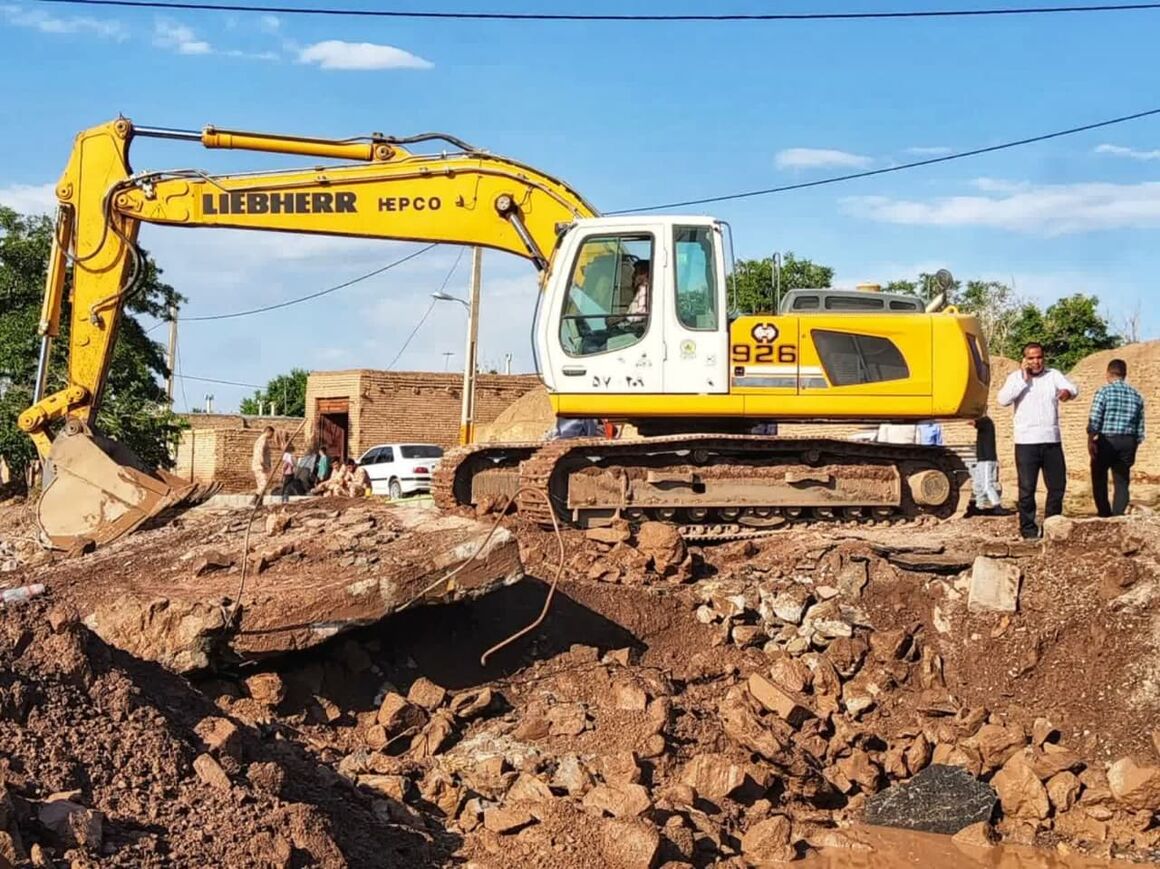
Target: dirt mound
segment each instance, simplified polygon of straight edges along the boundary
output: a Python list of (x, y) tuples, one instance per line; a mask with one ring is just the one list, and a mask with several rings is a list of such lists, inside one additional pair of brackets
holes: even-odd
[(177, 678), (111, 650), (76, 621), (36, 601), (25, 608), (0, 610), (0, 857), (20, 865), (63, 859), (75, 866), (165, 866), (420, 865), (437, 856), (427, 842), (392, 825), (376, 808), (373, 798), (351, 789), (292, 742), (225, 716), (205, 696)]
[(557, 421), (549, 401), (547, 390), (541, 386), (530, 390), (506, 408), (490, 423), (477, 427), (477, 442), (484, 443), (540, 441)]

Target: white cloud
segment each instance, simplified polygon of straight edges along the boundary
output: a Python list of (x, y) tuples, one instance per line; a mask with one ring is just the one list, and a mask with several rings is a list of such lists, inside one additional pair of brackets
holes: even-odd
[(906, 153), (918, 156), (937, 156), (946, 155), (952, 153), (953, 149), (946, 146), (931, 146), (927, 147), (921, 146), (910, 147), (905, 149)]
[(300, 50), (298, 56), (299, 62), (316, 64), (323, 69), (346, 70), (419, 69), (428, 69), (434, 67), (431, 62), (396, 47), (371, 43), (354, 43), (337, 40), (327, 40), (310, 45)]
[(70, 34), (87, 33), (101, 37), (121, 41), (128, 38), (128, 33), (119, 21), (78, 16), (62, 17), (55, 16), (38, 9), (26, 9), (21, 6), (12, 4), (2, 4), (0, 8), (0, 18), (12, 25), (35, 29), (43, 33), (60, 34)]
[(832, 149), (798, 148), (791, 148), (779, 151), (775, 158), (778, 168), (802, 168), (843, 167), (860, 168), (870, 166), (874, 161), (870, 157)]
[(273, 15), (262, 15), (258, 20), (259, 29), (266, 33), (276, 33), (280, 31), (281, 23), (280, 19)]
[(979, 179), (974, 185), (989, 195), (943, 197), (928, 201), (896, 199), (883, 196), (849, 197), (841, 201), (845, 213), (881, 222), (909, 225), (942, 226), (978, 226), (1048, 236), (1126, 228), (1160, 227), (1160, 181), (1135, 184), (1083, 183), (1063, 185), (1008, 184), (990, 179)]
[(55, 184), (50, 183), (39, 185), (30, 185), (16, 184), (0, 188), (0, 205), (4, 205), (20, 213), (27, 214), (54, 214), (57, 206), (57, 199), (55, 193)]
[(198, 39), (194, 31), (190, 27), (165, 20), (160, 20), (155, 23), (153, 44), (158, 47), (176, 50), (179, 54), (188, 55), (203, 55), (213, 53), (213, 48), (208, 42)]
[(1147, 161), (1160, 159), (1160, 149), (1144, 151), (1134, 149), (1127, 147), (1108, 144), (1101, 144), (1094, 149), (1095, 153), (1127, 157), (1138, 160)]

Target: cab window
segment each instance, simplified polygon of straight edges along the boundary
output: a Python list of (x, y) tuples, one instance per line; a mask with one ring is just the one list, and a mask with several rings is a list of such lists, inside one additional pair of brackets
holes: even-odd
[(575, 260), (569, 280), (569, 289), (561, 311), (560, 340), (564, 351), (571, 356), (586, 356), (627, 348), (639, 342), (647, 330), (651, 315), (651, 291), (653, 280), (654, 240), (650, 234), (634, 234), (593, 236), (585, 239)]
[(894, 343), (888, 339), (878, 336), (813, 329), (811, 335), (828, 380), (834, 387), (906, 379), (909, 375), (908, 366), (902, 354)]
[(676, 308), (679, 320), (684, 327), (696, 330), (716, 330), (718, 323), (716, 274), (713, 247), (712, 230), (708, 227), (674, 227), (674, 244), (676, 260), (675, 278)]

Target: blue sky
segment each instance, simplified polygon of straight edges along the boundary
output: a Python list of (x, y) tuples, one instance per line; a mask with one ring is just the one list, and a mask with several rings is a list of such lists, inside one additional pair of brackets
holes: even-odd
[[(26, 211), (46, 208), (76, 131), (123, 114), (139, 124), (197, 129), (204, 125), (343, 138), (376, 131), (400, 135), (438, 129), (560, 175), (603, 211), (785, 184), (981, 146), (1160, 106), (1160, 68), (1153, 59), (1160, 12), (892, 21), (662, 24), (449, 22), (134, 10), (0, 1), (0, 68), (8, 85), (0, 112), (0, 201)], [(1043, 303), (1072, 292), (1095, 293), (1114, 321), (1138, 311), (1144, 337), (1160, 337), (1160, 116), (995, 154), (837, 185), (710, 206), (706, 210), (731, 222), (738, 258), (789, 250), (836, 268), (836, 284), (891, 280), (946, 266), (958, 277), (1012, 280), (1018, 293)], [(386, 367), (451, 271), (459, 250), (439, 247), (399, 268), (320, 300), (259, 316), (180, 327), (180, 370), (189, 375), (257, 383), (290, 368)], [(249, 308), (316, 291), (364, 273), (414, 249), (407, 244), (145, 226), (141, 237), (174, 285), (190, 299), (183, 313), (195, 317)], [(489, 251), (485, 256), (480, 362), (531, 370), (530, 321), (536, 294), (534, 272), (524, 261)], [(438, 370), (463, 366), (463, 307), (444, 302), (436, 307), (394, 368)], [(132, 151), (135, 169), (187, 167), (243, 172), (273, 164), (261, 155), (205, 151), (195, 144), (141, 140)], [(460, 1), (442, 8), (527, 11), (656, 11), (655, 3)], [(188, 380), (177, 396), (179, 410), (213, 392), (217, 409), (232, 409), (249, 390)], [(812, 3), (733, 1), (727, 11), (810, 11)], [(466, 294), (470, 256), (464, 256), (447, 283), (447, 292)], [(835, 0), (832, 9), (910, 8), (908, 4)], [(703, 12), (704, 3), (669, 0), (665, 11)], [(436, 8), (391, 0), (390, 8)], [(939, 8), (972, 6), (943, 0)]]

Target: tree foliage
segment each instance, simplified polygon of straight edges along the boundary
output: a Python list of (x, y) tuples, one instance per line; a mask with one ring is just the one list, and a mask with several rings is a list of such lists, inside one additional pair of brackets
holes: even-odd
[[(169, 407), (160, 379), (168, 375), (163, 346), (148, 337), (134, 313), (163, 317), (170, 306), (185, 301), (172, 287), (161, 280), (161, 271), (146, 254), (143, 280), (126, 301), (95, 427), (132, 449), (146, 464), (168, 468), (173, 466), (173, 453), (182, 425)], [(36, 457), (32, 442), (16, 425), (17, 416), (32, 403), (39, 350), (37, 328), (44, 289), (45, 274), (53, 235), (53, 222), (45, 216), (26, 216), (0, 205), (0, 452), (17, 473)], [(46, 385), (48, 394), (66, 387), (70, 298), (67, 292), (62, 311), (61, 333), (53, 345)]]
[[(775, 313), (773, 267), (770, 259), (751, 260), (738, 260), (728, 282), (732, 308), (742, 313)], [(799, 259), (791, 252), (786, 252), (782, 257), (778, 284), (782, 294), (792, 289), (829, 287), (833, 277), (833, 269), (813, 262), (807, 259)]]
[(263, 405), (274, 404), (280, 416), (305, 417), (306, 401), (306, 390), (308, 373), (305, 369), (293, 368), (289, 373), (279, 375), (271, 379), (264, 390), (256, 390), (253, 396), (242, 400), (240, 404), (240, 411), (244, 414), (257, 415), (262, 413)]
[(1060, 299), (1042, 311), (1035, 304), (1024, 304), (1012, 324), (1003, 354), (1018, 359), (1024, 344), (1030, 341), (1042, 343), (1049, 364), (1063, 371), (1069, 370), (1083, 358), (1097, 351), (1119, 347), (1122, 343), (1120, 336), (1111, 333), (1108, 321), (1098, 312), (1098, 296), (1077, 293)]

